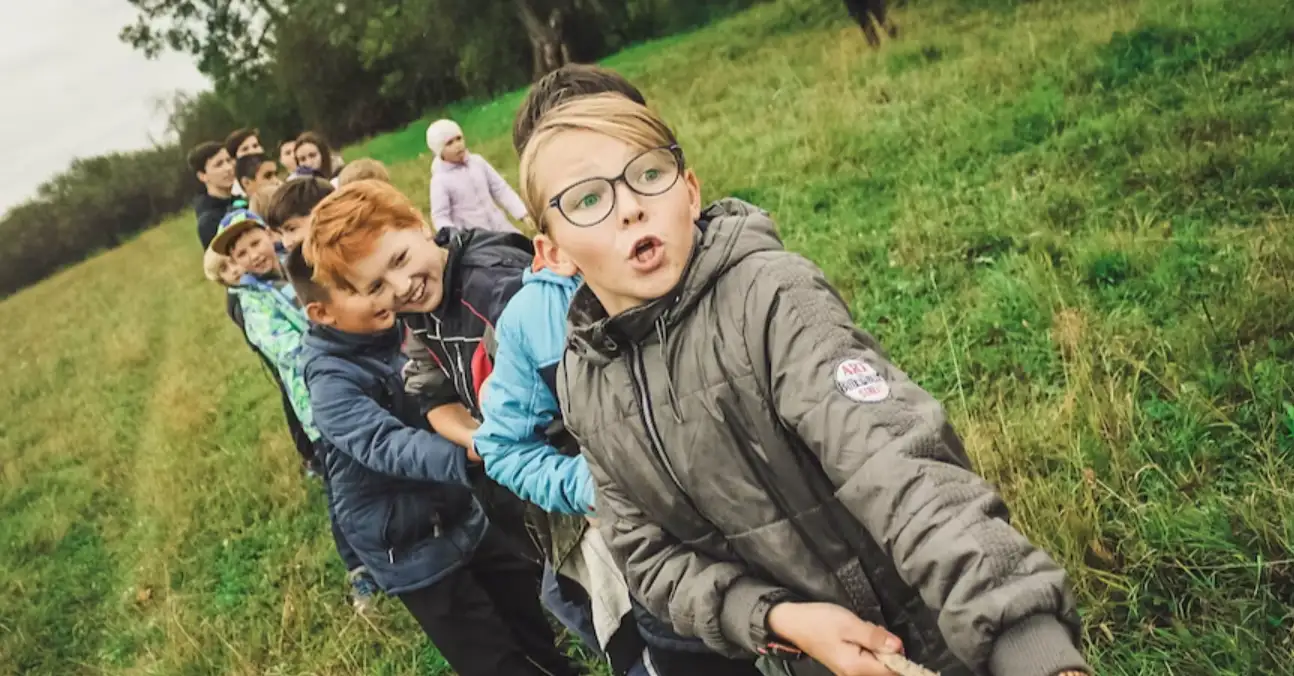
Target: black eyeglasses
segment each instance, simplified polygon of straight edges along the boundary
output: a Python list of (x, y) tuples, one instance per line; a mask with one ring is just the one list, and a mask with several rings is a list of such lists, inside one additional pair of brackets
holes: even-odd
[(656, 196), (665, 193), (675, 185), (682, 173), (684, 166), (684, 156), (678, 144), (646, 150), (629, 161), (620, 175), (613, 178), (594, 178), (586, 179), (565, 188), (549, 201), (549, 206), (556, 208), (568, 222), (579, 227), (590, 227), (602, 222), (614, 211), (616, 200), (615, 183), (622, 182), (635, 193), (642, 196)]

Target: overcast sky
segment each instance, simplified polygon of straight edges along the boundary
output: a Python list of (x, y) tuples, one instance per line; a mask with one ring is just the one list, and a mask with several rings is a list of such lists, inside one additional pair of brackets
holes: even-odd
[(129, 150), (148, 146), (151, 138), (161, 138), (165, 118), (155, 110), (155, 101), (178, 89), (196, 93), (209, 85), (186, 56), (170, 53), (152, 62), (116, 38), (120, 29), (133, 21), (134, 10), (126, 0), (6, 0), (0, 27), (0, 84), (4, 87), (0, 111), (0, 147), (6, 156), (0, 164), (0, 212), (32, 195), (39, 184), (67, 166), (72, 157), (91, 156), (111, 150)]

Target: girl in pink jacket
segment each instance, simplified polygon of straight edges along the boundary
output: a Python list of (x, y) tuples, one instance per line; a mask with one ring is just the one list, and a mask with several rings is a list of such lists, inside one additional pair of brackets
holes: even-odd
[(430, 197), (432, 224), (437, 229), (446, 227), (475, 228), (504, 232), (517, 232), (516, 228), (507, 218), (508, 213), (516, 220), (531, 223), (526, 208), (517, 194), (489, 163), (481, 156), (468, 151), (461, 129), (454, 121), (442, 119), (431, 124), (427, 131), (427, 145), (434, 154), (431, 170)]

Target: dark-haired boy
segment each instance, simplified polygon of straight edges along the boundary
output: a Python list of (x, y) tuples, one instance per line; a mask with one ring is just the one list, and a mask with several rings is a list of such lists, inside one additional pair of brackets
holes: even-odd
[(283, 183), (276, 191), (266, 207), (264, 216), (268, 227), (278, 235), (283, 246), (288, 250), (298, 248), (304, 241), (309, 231), (310, 214), (314, 207), (335, 190), (330, 181), (312, 176)]
[(197, 231), (204, 251), (210, 244), (211, 240), (215, 237), (220, 221), (230, 209), (233, 198), (232, 191), (235, 181), (234, 165), (230, 155), (220, 144), (213, 142), (204, 142), (195, 146), (188, 154), (187, 162), (204, 188), (197, 196), (193, 204), (197, 220)]
[(242, 193), (250, 198), (262, 188), (267, 187), (276, 187), (282, 184), (283, 180), (279, 177), (277, 163), (266, 155), (262, 153), (251, 153), (239, 157), (235, 163), (235, 174), (238, 185), (242, 188)]
[(316, 424), (332, 446), (326, 456), (326, 475), (331, 488), (335, 515), (344, 535), (382, 588), (402, 601), (453, 669), (463, 676), (567, 676), (577, 670), (555, 647), (555, 637), (536, 597), (539, 567), (519, 555), (497, 526), (491, 525), (469, 479), (467, 450), (430, 430), (418, 399), (405, 391), (401, 377), (407, 360), (401, 349), (403, 334), (386, 297), (321, 285), (299, 250), (288, 256), (287, 268), (312, 323), (300, 358)]
[(539, 120), (547, 112), (569, 99), (581, 96), (608, 93), (620, 94), (641, 105), (646, 105), (645, 98), (639, 89), (617, 72), (596, 65), (572, 63), (555, 69), (536, 82), (529, 90), (515, 118), (513, 128), (513, 148), (519, 156)]

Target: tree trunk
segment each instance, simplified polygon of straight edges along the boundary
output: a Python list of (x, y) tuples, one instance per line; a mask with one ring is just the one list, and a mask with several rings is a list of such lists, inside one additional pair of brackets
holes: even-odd
[(537, 80), (549, 72), (569, 62), (569, 50), (564, 38), (562, 28), (562, 13), (560, 8), (547, 9), (536, 6), (544, 4), (533, 0), (515, 0), (519, 16), (525, 28), (532, 47), (533, 79)]

